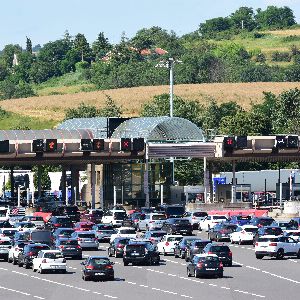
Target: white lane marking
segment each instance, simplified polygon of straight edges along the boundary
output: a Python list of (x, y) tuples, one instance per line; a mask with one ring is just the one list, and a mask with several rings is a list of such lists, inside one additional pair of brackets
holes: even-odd
[(102, 296), (114, 299), (117, 299), (118, 297), (113, 296), (105, 294)]
[(35, 298), (39, 299), (44, 300), (45, 298), (37, 296), (32, 296)]
[(246, 268), (253, 269), (254, 270), (261, 271), (261, 269), (254, 267), (250, 266), (246, 266)]
[(230, 288), (222, 286), (221, 289), (231, 290), (230, 289)]
[(69, 269), (72, 269), (76, 270), (78, 269), (74, 267), (68, 266)]
[(135, 282), (127, 281), (127, 283), (134, 285), (136, 285), (136, 283)]
[(159, 288), (152, 287), (151, 289), (153, 290), (160, 291), (162, 290)]
[(243, 266), (244, 264), (234, 261), (231, 261), (234, 263), (238, 265)]
[(275, 277), (285, 280), (298, 284), (300, 284), (300, 282), (292, 279), (281, 276), (267, 271), (262, 270), (261, 272), (266, 273), (264, 274), (268, 274), (274, 277)]
[(235, 290), (233, 291), (245, 294), (249, 294), (249, 292), (239, 290)]
[(287, 259), (290, 261), (296, 263), (298, 263), (298, 261), (293, 259)]
[(102, 293), (98, 292), (94, 292), (96, 291), (92, 292), (95, 294), (102, 295)]
[(90, 290), (78, 287), (73, 287), (76, 289), (87, 292), (90, 292)]
[(1, 286), (0, 285), (0, 289), (1, 289), (17, 293), (28, 296), (31, 296), (31, 294), (17, 290), (8, 288)]
[(209, 284), (210, 286), (219, 287), (217, 285), (211, 283)]
[(131, 266), (134, 268), (142, 269), (142, 267), (138, 266)]
[(8, 269), (0, 267), (1, 271), (2, 270), (8, 271)]
[(183, 294), (179, 296), (186, 298), (192, 299), (194, 298)]
[(14, 273), (25, 276), (30, 276), (28, 274), (16, 271), (12, 271), (10, 272)]
[(149, 286), (141, 284), (139, 286), (141, 287), (148, 288)]

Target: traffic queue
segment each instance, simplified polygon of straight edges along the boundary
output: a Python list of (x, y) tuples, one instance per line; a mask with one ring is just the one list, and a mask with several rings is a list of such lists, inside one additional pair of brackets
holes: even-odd
[[(169, 255), (186, 261), (186, 275), (198, 277), (208, 276), (223, 277), (225, 268), (233, 266), (233, 255), (231, 249), (231, 244), (248, 244), (253, 245), (256, 259), (262, 259), (267, 256), (281, 259), (287, 256), (295, 256), (300, 258), (300, 218), (294, 218), (290, 220), (276, 220), (264, 215), (249, 215), (240, 213), (232, 215), (199, 211), (185, 211), (184, 206), (171, 206), (156, 208), (146, 208), (127, 211), (122, 207), (118, 206), (107, 210), (95, 209), (80, 212), (77, 207), (68, 207), (61, 209), (59, 215), (37, 212), (30, 216), (10, 217), (0, 222), (0, 258), (9, 263), (23, 267), (42, 274), (47, 272), (66, 273), (68, 269), (68, 259), (76, 259), (81, 266), (83, 280), (114, 280), (114, 263), (110, 257), (119, 258), (124, 267), (131, 265), (160, 265), (162, 261), (161, 255), (165, 257)], [(107, 245), (107, 255), (101, 255), (103, 250), (103, 245)], [(91, 256), (88, 251), (93, 251)]]

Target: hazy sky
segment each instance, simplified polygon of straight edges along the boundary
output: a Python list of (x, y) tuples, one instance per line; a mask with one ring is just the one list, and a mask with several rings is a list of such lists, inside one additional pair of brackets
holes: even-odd
[(78, 33), (84, 33), (90, 43), (96, 39), (99, 32), (103, 31), (111, 43), (119, 43), (123, 31), (129, 39), (140, 29), (155, 26), (159, 26), (169, 31), (174, 30), (179, 36), (196, 30), (201, 22), (214, 17), (227, 16), (242, 6), (265, 9), (268, 5), (289, 6), (294, 12), (296, 19), (300, 24), (300, 0), (193, 0), (162, 0), (158, 1), (124, 0), (112, 0), (108, 1), (96, 0), (9, 0), (1, 1), (0, 20), (0, 49), (7, 44), (19, 44), (25, 48), (26, 35), (31, 38), (33, 45), (41, 44), (61, 38), (67, 29), (72, 36)]

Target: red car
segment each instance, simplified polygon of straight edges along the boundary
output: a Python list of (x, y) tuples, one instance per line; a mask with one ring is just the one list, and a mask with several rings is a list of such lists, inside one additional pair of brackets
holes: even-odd
[(77, 222), (76, 224), (75, 222), (74, 229), (76, 231), (88, 231), (92, 230), (92, 227), (96, 224), (92, 222)]

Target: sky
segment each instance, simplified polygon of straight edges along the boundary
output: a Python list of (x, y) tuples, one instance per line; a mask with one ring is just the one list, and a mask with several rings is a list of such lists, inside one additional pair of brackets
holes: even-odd
[(72, 36), (82, 32), (90, 43), (96, 40), (99, 32), (103, 32), (112, 44), (118, 43), (124, 31), (127, 38), (132, 38), (139, 29), (158, 26), (168, 31), (173, 30), (178, 36), (195, 31), (201, 23), (208, 19), (227, 16), (242, 6), (252, 7), (255, 11), (258, 7), (264, 9), (269, 5), (288, 6), (293, 10), (297, 22), (300, 23), (300, 0), (183, 0), (162, 0), (158, 1), (128, 0), (113, 0), (109, 1), (95, 0), (10, 0), (1, 2), (0, 15), (0, 50), (6, 44), (18, 44), (25, 48), (27, 35), (31, 40), (33, 45), (46, 43), (61, 38), (67, 29)]

